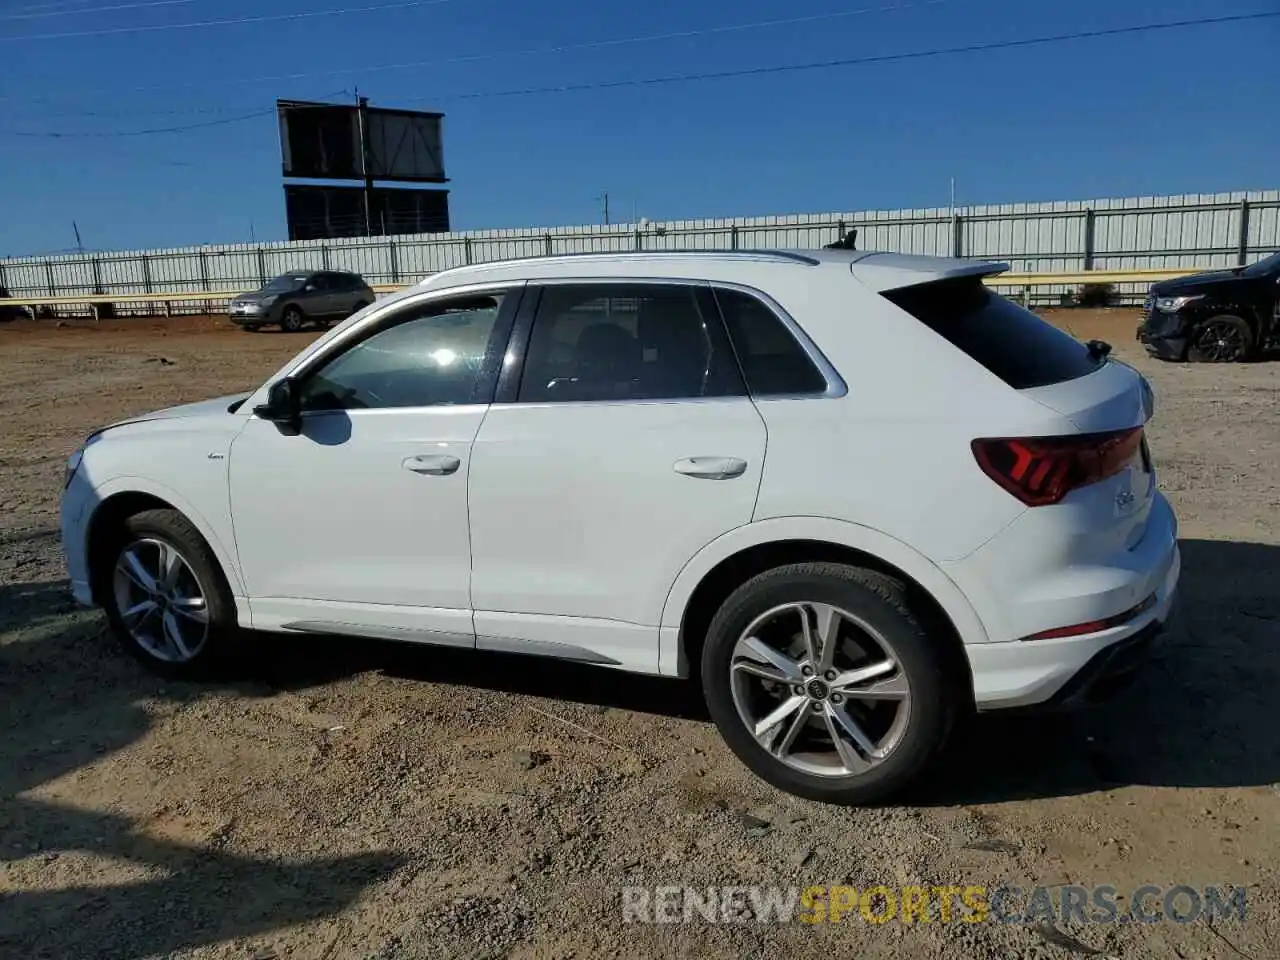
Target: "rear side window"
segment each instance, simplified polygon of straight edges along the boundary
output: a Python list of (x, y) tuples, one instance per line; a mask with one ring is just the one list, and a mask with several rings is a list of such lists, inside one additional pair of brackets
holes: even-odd
[(627, 284), (553, 285), (543, 290), (532, 328), (518, 402), (567, 402), (697, 398), (743, 395), (743, 386), (728, 343), (713, 315), (715, 306), (692, 285)]
[(783, 322), (772, 309), (756, 297), (740, 291), (716, 288), (715, 294), (752, 396), (789, 395), (823, 393), (827, 387), (825, 378)]
[(1016, 304), (988, 289), (979, 278), (965, 277), (936, 281), (881, 293), (887, 298), (1015, 389), (1026, 389), (1072, 380), (1096, 371), (1103, 361), (1094, 358), (1083, 344)]

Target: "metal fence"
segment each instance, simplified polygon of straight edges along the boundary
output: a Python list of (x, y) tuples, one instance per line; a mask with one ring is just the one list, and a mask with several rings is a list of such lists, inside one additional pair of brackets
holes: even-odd
[[(127, 295), (200, 292), (231, 294), (256, 287), (278, 273), (298, 269), (338, 269), (359, 272), (372, 284), (403, 284), (458, 265), (518, 257), (623, 250), (816, 248), (858, 228), (858, 248), (1009, 261), (1013, 270), (1055, 272), (1222, 267), (1243, 264), (1280, 249), (1280, 190), (1267, 191), (879, 211), (592, 226), (490, 230), (407, 236), (212, 246), (0, 260), (0, 283), (13, 296), (118, 295), (117, 310), (131, 313)], [(1037, 287), (1034, 300), (1056, 302), (1069, 288)], [(1132, 303), (1146, 292), (1138, 283), (1119, 286), (1119, 297)], [(201, 313), (207, 304), (196, 300), (178, 308)], [(154, 309), (156, 304), (134, 303), (134, 313)]]

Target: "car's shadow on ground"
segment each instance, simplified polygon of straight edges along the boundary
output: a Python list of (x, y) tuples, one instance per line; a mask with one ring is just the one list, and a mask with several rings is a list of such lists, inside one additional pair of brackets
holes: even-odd
[(1178, 787), (1233, 787), (1272, 785), (1280, 782), (1280, 733), (1275, 699), (1280, 688), (1280, 546), (1223, 541), (1182, 540), (1183, 571), (1173, 617), (1159, 653), (1126, 690), (1107, 703), (1061, 714), (981, 715), (960, 730), (936, 774), (911, 800), (931, 804), (986, 802), (1070, 795), (1131, 785)]
[[(198, 684), (162, 682), (142, 671), (101, 634), (101, 617), (73, 611), (62, 582), (0, 587), (0, 779), (0, 859), (16, 861), (71, 849), (129, 860), (167, 875), (120, 886), (78, 886), (0, 894), (0, 954), (23, 949), (26, 956), (56, 928), (59, 955), (96, 955), (104, 944), (128, 944), (128, 955), (150, 955), (269, 932), (294, 923), (335, 915), (401, 864), (395, 855), (379, 854), (290, 863), (145, 837), (127, 815), (72, 808), (43, 796), (48, 785), (140, 740), (154, 723), (145, 701), (197, 699), (206, 690)], [(1183, 542), (1184, 569), (1180, 600), (1164, 649), (1128, 692), (1112, 703), (1064, 716), (979, 717), (961, 729), (935, 774), (903, 802), (922, 805), (947, 805), (1075, 795), (1127, 785), (1228, 788), (1280, 782), (1280, 728), (1274, 702), (1280, 678), (1280, 546), (1193, 540)], [(446, 683), (706, 721), (706, 714), (693, 684), (542, 660), (334, 638), (281, 638), (250, 635), (253, 653), (216, 684), (252, 696), (312, 688), (371, 669), (426, 683)]]
[[(1274, 723), (1276, 690), (1280, 690), (1280, 546), (1222, 541), (1183, 540), (1183, 575), (1173, 618), (1157, 656), (1112, 700), (1059, 714), (984, 714), (961, 725), (935, 773), (905, 800), (920, 804), (958, 804), (1072, 795), (1132, 784), (1191, 787), (1236, 787), (1280, 783), (1280, 724)], [(694, 684), (530, 658), (339, 639), (264, 640), (262, 658), (254, 668), (270, 687), (313, 686), (357, 671), (375, 669), (405, 678), (531, 695), (706, 721), (706, 711)]]

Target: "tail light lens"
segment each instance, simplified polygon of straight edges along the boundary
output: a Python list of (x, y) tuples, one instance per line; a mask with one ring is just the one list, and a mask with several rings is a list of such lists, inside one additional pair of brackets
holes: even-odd
[(971, 442), (974, 455), (983, 471), (1010, 493), (1029, 506), (1051, 505), (1060, 502), (1070, 491), (1115, 476), (1142, 452), (1143, 427), (1136, 427), (1120, 431), (1061, 437), (1009, 438), (978, 439)]

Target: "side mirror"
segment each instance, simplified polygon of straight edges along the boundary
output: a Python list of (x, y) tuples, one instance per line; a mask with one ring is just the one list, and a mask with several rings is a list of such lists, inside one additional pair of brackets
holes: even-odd
[(266, 403), (257, 405), (253, 412), (259, 418), (273, 422), (286, 434), (295, 435), (300, 432), (301, 420), (300, 397), (296, 381), (287, 377), (271, 385), (269, 389)]

